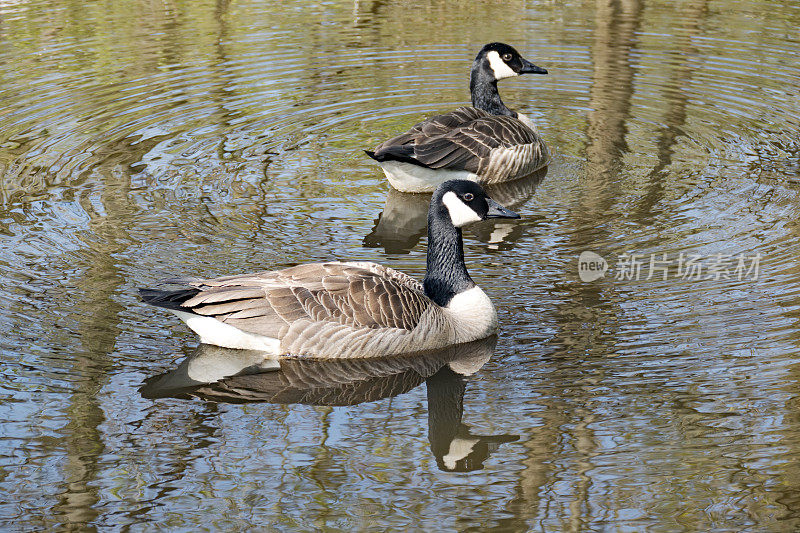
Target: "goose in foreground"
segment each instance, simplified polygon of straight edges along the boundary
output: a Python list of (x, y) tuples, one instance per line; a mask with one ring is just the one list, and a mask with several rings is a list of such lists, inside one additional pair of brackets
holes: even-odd
[(482, 48), (473, 62), (470, 80), (472, 107), (461, 107), (450, 113), (435, 116), (417, 124), (407, 132), (386, 141), (366, 153), (379, 163), (392, 187), (404, 192), (430, 192), (447, 179), (465, 179), (484, 184), (491, 184), (521, 178), (547, 165), (549, 161), (549, 152), (532, 121), (525, 116), (506, 107), (500, 97), (497, 87), (497, 80), (528, 73), (547, 74), (547, 70), (537, 66), (525, 59), (511, 46), (501, 43), (489, 43)]
[(449, 345), (469, 342), (490, 336), (497, 331), (497, 315), (491, 301), (469, 276), (464, 262), (461, 226), (489, 218), (520, 218), (516, 214), (489, 198), (478, 184), (463, 180), (452, 180), (442, 184), (432, 196), (428, 217), (427, 273), (422, 283), (401, 272), (371, 262), (334, 262), (305, 264), (281, 270), (203, 280), (174, 280), (169, 282), (183, 284), (178, 290), (139, 289), (145, 303), (169, 309), (199, 335), (201, 342), (228, 348), (258, 350), (272, 356), (290, 355), (322, 358), (377, 357), (441, 348)]

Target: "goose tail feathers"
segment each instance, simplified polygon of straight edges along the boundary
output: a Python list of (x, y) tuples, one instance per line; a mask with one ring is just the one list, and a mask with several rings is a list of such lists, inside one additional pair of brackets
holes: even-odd
[(181, 305), (196, 295), (199, 291), (195, 289), (161, 290), (159, 289), (139, 288), (139, 295), (145, 303), (158, 307), (166, 308), (172, 310), (189, 311)]
[(415, 149), (413, 145), (397, 145), (393, 146), (386, 146), (374, 152), (364, 150), (365, 153), (373, 159), (379, 162), (395, 161), (399, 162), (408, 163), (418, 166), (425, 167), (429, 166), (415, 158)]

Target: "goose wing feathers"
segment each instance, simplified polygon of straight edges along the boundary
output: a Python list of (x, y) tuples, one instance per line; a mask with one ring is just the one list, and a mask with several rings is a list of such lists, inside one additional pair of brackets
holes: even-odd
[(448, 134), (454, 129), (462, 126), (474, 120), (493, 116), (488, 113), (472, 107), (461, 107), (449, 113), (434, 116), (413, 126), (409, 131), (381, 143), (375, 150), (376, 155), (381, 154), (384, 149), (394, 146), (407, 145), (414, 145), (424, 139), (431, 139)]
[(188, 282), (192, 293), (181, 305), (182, 309), (201, 315), (210, 316), (244, 331), (288, 341), (287, 336), (293, 337), (316, 332), (323, 326), (345, 326), (351, 329), (393, 328), (403, 330), (413, 330), (423, 313), (434, 304), (424, 293), (421, 283), (402, 273), (374, 263), (331, 262), (300, 265), (282, 270)]
[(512, 174), (526, 171), (528, 166), (538, 168), (543, 163), (542, 144), (537, 133), (515, 117), (493, 115), (471, 107), (462, 107), (450, 113), (433, 117), (416, 125), (406, 133), (384, 142), (376, 148), (374, 155), (379, 161), (395, 159), (414, 163), (433, 169), (463, 170), (482, 175), (490, 171)]

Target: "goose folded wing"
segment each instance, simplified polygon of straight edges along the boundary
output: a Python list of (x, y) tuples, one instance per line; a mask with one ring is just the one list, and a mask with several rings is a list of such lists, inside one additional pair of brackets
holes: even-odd
[(444, 136), (456, 129), (477, 119), (489, 117), (489, 113), (470, 107), (461, 107), (449, 113), (434, 116), (417, 124), (406, 132), (383, 142), (375, 148), (375, 155), (379, 157), (391, 153), (391, 149), (399, 146), (423, 144), (436, 138)]
[(279, 271), (273, 271), (244, 276), (235, 276), (191, 282), (197, 292), (181, 305), (187, 310), (205, 316), (210, 316), (245, 331), (281, 339), (293, 324), (300, 322), (338, 324), (355, 328), (395, 328), (409, 330), (413, 329), (426, 309), (433, 304), (424, 294), (420, 283), (410, 277), (380, 265), (368, 263), (319, 263), (298, 266)]
[(489, 157), (492, 150), (500, 146), (500, 142), (495, 136), (491, 124), (484, 119), (479, 119), (468, 123), (448, 132), (444, 135), (437, 137), (433, 137), (417, 143), (414, 147), (414, 158), (421, 164), (427, 167), (435, 169), (444, 168), (477, 172), (480, 160)]
[(514, 149), (539, 142), (538, 135), (515, 118), (504, 116), (480, 117), (442, 136), (431, 138), (425, 142), (418, 142), (414, 147), (414, 159), (424, 166), (435, 169), (444, 168), (480, 173), (481, 163), (490, 159), (493, 150), (500, 148)]
[(461, 107), (451, 112), (435, 116), (415, 126), (419, 131), (418, 141), (423, 141), (427, 138), (436, 137), (446, 135), (456, 129), (467, 125), (476, 120), (491, 117), (491, 115), (481, 110), (470, 107)]
[(508, 116), (492, 116), (474, 120), (451, 133), (449, 137), (458, 138), (470, 138), (477, 142), (489, 144), (493, 148), (499, 147), (510, 148), (515, 146), (540, 142), (538, 135), (518, 119)]

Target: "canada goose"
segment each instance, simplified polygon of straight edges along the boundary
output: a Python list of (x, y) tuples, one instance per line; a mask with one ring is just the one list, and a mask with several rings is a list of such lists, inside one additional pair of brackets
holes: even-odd
[(465, 179), (484, 184), (489, 184), (512, 180), (525, 176), (547, 165), (550, 153), (532, 121), (523, 115), (506, 107), (501, 100), (497, 87), (497, 80), (528, 73), (547, 74), (547, 70), (533, 64), (525, 59), (511, 46), (501, 43), (489, 43), (482, 48), (473, 62), (470, 79), (472, 107), (461, 107), (450, 113), (435, 116), (416, 125), (407, 132), (386, 141), (366, 153), (379, 163), (392, 187), (404, 192), (432, 192), (438, 184), (449, 179)]
[(177, 290), (139, 289), (144, 302), (171, 310), (200, 336), (201, 342), (229, 348), (259, 350), (274, 356), (289, 355), (326, 358), (349, 357), (374, 357), (440, 348), (448, 345), (470, 342), (493, 334), (497, 329), (497, 313), (488, 297), (471, 279), (464, 263), (461, 226), (488, 218), (520, 218), (516, 214), (489, 198), (480, 186), (470, 181), (452, 180), (442, 184), (433, 195), (429, 206), (427, 270), (423, 283), (393, 269), (369, 262), (337, 262), (305, 264), (281, 270), (203, 280), (167, 280), (184, 286)]

